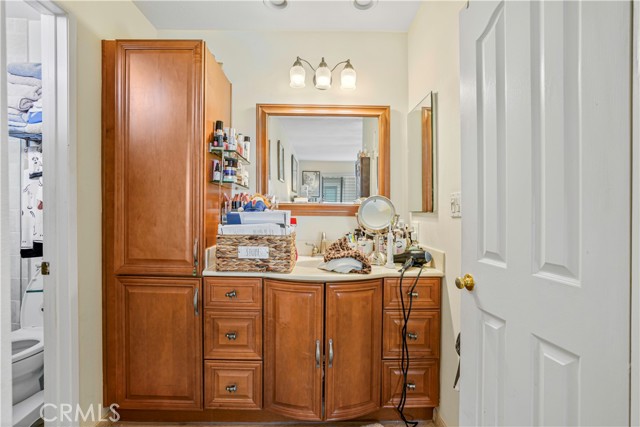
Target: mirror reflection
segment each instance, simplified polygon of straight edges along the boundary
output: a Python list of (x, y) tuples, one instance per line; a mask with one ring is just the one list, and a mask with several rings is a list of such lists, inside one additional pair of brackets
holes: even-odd
[(424, 99), (409, 113), (407, 121), (407, 130), (409, 154), (408, 159), (409, 183), (409, 209), (413, 212), (436, 212), (435, 158), (436, 134), (435, 128), (437, 112), (437, 94), (430, 91)]
[(276, 196), (280, 202), (311, 203), (333, 203), (352, 204), (358, 199), (378, 194), (378, 155), (379, 135), (378, 118), (371, 117), (301, 116), (274, 116), (268, 116), (269, 165), (268, 182), (268, 193)]

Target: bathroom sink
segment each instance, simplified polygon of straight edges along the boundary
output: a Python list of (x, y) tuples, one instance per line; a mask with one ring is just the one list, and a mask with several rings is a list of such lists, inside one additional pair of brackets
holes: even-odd
[(297, 260), (296, 265), (296, 267), (309, 268), (317, 268), (323, 261), (323, 257), (312, 257), (304, 256), (306, 257), (301, 257)]

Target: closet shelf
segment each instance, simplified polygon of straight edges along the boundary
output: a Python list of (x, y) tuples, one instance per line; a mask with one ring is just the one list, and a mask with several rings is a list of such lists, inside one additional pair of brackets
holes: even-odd
[(23, 132), (9, 131), (9, 137), (25, 140), (32, 141), (37, 141), (41, 142), (42, 140), (42, 134), (25, 133)]

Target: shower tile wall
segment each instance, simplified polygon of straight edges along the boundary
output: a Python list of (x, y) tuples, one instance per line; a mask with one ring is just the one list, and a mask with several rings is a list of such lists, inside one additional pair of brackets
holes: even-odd
[[(21, 299), (25, 288), (36, 267), (41, 262), (41, 258), (25, 259), (20, 259), (20, 236), (21, 204), (20, 200), (22, 171), (24, 167), (21, 163), (21, 147), (24, 147), (24, 142), (10, 137), (9, 142), (9, 207), (10, 219), (9, 223), (10, 233), (11, 299), (11, 322), (12, 330), (19, 328)], [(7, 62), (40, 62), (40, 22), (21, 18), (7, 18)]]

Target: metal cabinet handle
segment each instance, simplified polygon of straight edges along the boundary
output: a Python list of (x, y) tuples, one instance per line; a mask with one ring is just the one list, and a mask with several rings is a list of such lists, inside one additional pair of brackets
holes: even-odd
[(418, 333), (414, 332), (409, 332), (408, 331), (407, 336), (410, 340), (417, 340), (418, 338)]
[(235, 384), (231, 384), (233, 385), (226, 386), (226, 391), (230, 393), (235, 393), (237, 390), (237, 385)]
[(320, 368), (320, 356), (321, 358), (320, 349), (320, 340), (316, 340), (315, 354), (316, 364), (316, 368)]
[(409, 291), (408, 294), (409, 297), (412, 298), (418, 298), (419, 294), (418, 292), (414, 291), (413, 292)]
[(234, 289), (230, 291), (225, 293), (225, 297), (232, 299), (237, 297), (237, 291)]
[(333, 364), (334, 354), (333, 347), (333, 343), (332, 339), (329, 339), (329, 360), (328, 367), (331, 368)]
[(199, 289), (197, 286), (195, 289), (193, 301), (194, 309), (196, 317), (197, 316), (199, 315), (198, 301), (198, 297)]
[(233, 331), (231, 332), (227, 332), (225, 335), (228, 340), (232, 341), (236, 340), (237, 336), (237, 332)]
[(416, 389), (416, 384), (412, 382), (406, 384), (406, 389), (409, 391), (415, 391)]
[(193, 264), (194, 266), (192, 274), (194, 277), (197, 276), (198, 258), (199, 247), (198, 242), (198, 238), (196, 237), (194, 241), (193, 252), (193, 260), (194, 258)]

